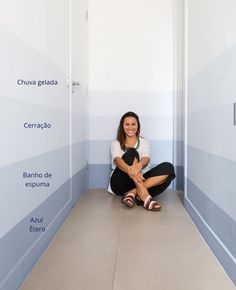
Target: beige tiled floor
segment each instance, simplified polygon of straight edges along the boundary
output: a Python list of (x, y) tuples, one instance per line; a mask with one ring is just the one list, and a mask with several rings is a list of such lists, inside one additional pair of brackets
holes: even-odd
[(120, 199), (109, 194), (103, 190), (89, 190), (81, 198), (56, 236), (53, 242), (34, 268), (25, 282), (20, 289), (25, 290), (233, 290), (235, 287), (203, 240), (184, 209), (179, 197), (174, 191), (168, 190), (157, 198), (163, 207), (161, 212), (149, 212), (140, 207), (129, 208), (120, 203)]

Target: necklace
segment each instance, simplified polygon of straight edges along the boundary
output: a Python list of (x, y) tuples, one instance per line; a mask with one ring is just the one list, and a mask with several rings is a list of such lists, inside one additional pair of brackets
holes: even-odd
[(131, 147), (125, 144), (126, 151), (127, 150), (131, 148), (138, 149), (139, 145), (140, 145), (140, 141), (138, 137), (137, 140), (137, 141), (133, 147)]

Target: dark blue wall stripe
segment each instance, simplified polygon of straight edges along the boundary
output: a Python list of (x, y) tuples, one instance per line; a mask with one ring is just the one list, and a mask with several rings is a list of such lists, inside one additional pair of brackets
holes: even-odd
[(236, 256), (236, 243), (234, 238), (236, 234), (236, 222), (224, 211), (203, 193), (191, 180), (187, 179), (188, 198), (191, 202), (196, 208), (203, 218), (215, 233), (226, 246), (235, 258)]
[(216, 202), (220, 207), (224, 208), (227, 213), (235, 219), (236, 219), (236, 213), (235, 209), (236, 197), (235, 193), (236, 181), (235, 177), (236, 167), (236, 161), (227, 159), (202, 150), (195, 148), (191, 146), (187, 146), (187, 152), (188, 156), (187, 161), (188, 178), (192, 180), (196, 185), (200, 184), (202, 189), (204, 189), (204, 193)]
[[(85, 167), (72, 178), (72, 189), (73, 201), (69, 201), (70, 193), (70, 181), (66, 182), (47, 199), (5, 235), (0, 241), (0, 273), (1, 277), (0, 288), (1, 290), (18, 289), (19, 286), (23, 281), (50, 242), (68, 214), (73, 204), (84, 190), (87, 172), (87, 168)], [(42, 226), (47, 226), (47, 230), (43, 233), (30, 233), (28, 230), (30, 224), (29, 221), (31, 217), (43, 217), (46, 219)]]
[(188, 198), (191, 203), (185, 198), (185, 205), (186, 209), (195, 223), (204, 238), (216, 256), (223, 266), (225, 270), (228, 274), (236, 286), (236, 266), (233, 260), (224, 249), (208, 228), (204, 223), (198, 214), (194, 209), (191, 204), (192, 203), (202, 217), (209, 226), (225, 245), (235, 258), (235, 253), (236, 245), (235, 241), (236, 231), (236, 222), (230, 217), (220, 208), (212, 201), (198, 188), (189, 180), (187, 180)]
[(88, 178), (87, 182), (88, 188), (103, 188), (107, 189), (108, 187), (110, 174), (112, 169), (111, 170), (111, 165), (107, 164), (90, 164), (88, 165), (88, 169), (89, 175), (88, 173)]
[(176, 177), (173, 181), (173, 189), (176, 190), (183, 190), (184, 188), (184, 167), (182, 166), (175, 166), (175, 171)]
[(81, 194), (82, 193), (86, 190), (87, 186), (88, 167), (89, 166), (86, 166), (73, 176), (72, 181), (72, 201), (73, 205), (77, 202)]

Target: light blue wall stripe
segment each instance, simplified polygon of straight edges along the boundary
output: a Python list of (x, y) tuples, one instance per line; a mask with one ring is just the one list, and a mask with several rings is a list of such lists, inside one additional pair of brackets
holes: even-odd
[[(71, 116), (72, 122), (72, 142), (73, 144), (76, 143), (82, 142), (87, 139), (88, 122), (88, 118), (86, 115), (82, 115), (78, 113), (72, 112)], [(78, 107), (80, 104), (77, 104)], [(73, 105), (77, 105), (75, 104), (73, 104)]]
[(111, 156), (110, 149), (112, 140), (89, 140), (89, 156), (88, 163), (91, 164), (107, 164), (111, 163)]
[(184, 164), (184, 144), (183, 140), (174, 140), (174, 164), (177, 166), (183, 166)]
[[(2, 122), (1, 127), (1, 141), (0, 162), (0, 166), (4, 166), (8, 164), (42, 154), (45, 152), (51, 151), (64, 146), (69, 143), (69, 112), (54, 108), (45, 105), (35, 104), (13, 98), (0, 97), (0, 113)], [(44, 124), (44, 121), (52, 126), (48, 129), (41, 129), (25, 128), (24, 123), (35, 123)], [(7, 154), (6, 152), (12, 152)]]
[(222, 105), (217, 105), (197, 111), (191, 112), (188, 115), (188, 145), (199, 149), (216, 155), (227, 159), (236, 161), (236, 138), (234, 138), (236, 132), (236, 128), (233, 125), (233, 98), (231, 103)]
[[(65, 84), (66, 77), (65, 73), (61, 71), (44, 56), (30, 46), (18, 36), (1, 23), (0, 25), (1, 45), (1, 49), (0, 60), (1, 64), (0, 68), (1, 82), (1, 87), (0, 96), (9, 97), (14, 97), (30, 103), (34, 103), (64, 110), (69, 109), (69, 104), (68, 99), (69, 93), (68, 88)], [(53, 78), (58, 81), (58, 85), (40, 89), (35, 86), (24, 86), (18, 87), (15, 82), (20, 78), (27, 80), (42, 80), (46, 79), (50, 80)]]
[(198, 72), (189, 80), (188, 85), (188, 106), (189, 112), (202, 110), (210, 107), (221, 106), (232, 102), (235, 96), (236, 85), (235, 81), (236, 69), (236, 41), (234, 44), (226, 49), (210, 61)]
[(151, 163), (154, 164), (158, 164), (164, 162), (169, 162), (173, 163), (173, 140), (150, 140), (151, 156)]
[(88, 164), (88, 155), (89, 145), (88, 141), (83, 141), (74, 144), (73, 143), (71, 147), (72, 161), (71, 159), (72, 167), (72, 175), (76, 173), (82, 168)]

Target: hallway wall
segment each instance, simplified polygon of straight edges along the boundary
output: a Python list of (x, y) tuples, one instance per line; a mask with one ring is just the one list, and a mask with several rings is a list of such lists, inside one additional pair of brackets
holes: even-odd
[(89, 188), (107, 187), (110, 173), (110, 144), (115, 138), (120, 117), (129, 110), (134, 111), (140, 116), (141, 126), (141, 135), (150, 140), (152, 152), (152, 162), (154, 166), (163, 161), (173, 162), (173, 43), (173, 1), (155, 1), (151, 0), (145, 1), (111, 1), (105, 0), (97, 1), (91, 0), (89, 4), (89, 134)]
[(223, 1), (203, 0), (197, 1), (189, 0), (188, 5), (188, 20), (187, 25), (188, 29), (187, 42), (188, 49), (187, 68), (188, 75), (187, 86), (187, 104), (186, 153), (186, 206), (201, 232), (233, 281), (236, 285), (236, 242), (236, 206), (235, 183), (236, 161), (236, 128), (233, 124), (233, 104), (236, 100), (236, 87), (235, 83), (236, 67), (236, 22), (234, 14), (236, 7), (235, 1)]
[[(0, 167), (0, 218), (1, 222), (0, 233), (0, 290), (17, 289), (47, 246), (62, 223), (80, 194), (86, 187), (87, 160), (86, 149), (87, 99), (86, 54), (72, 54), (76, 63), (84, 61), (83, 76), (74, 69), (70, 68), (70, 11), (69, 0), (33, 2), (28, 0), (17, 1), (11, 0), (1, 5), (0, 14), (0, 33), (1, 37), (0, 58), (0, 75), (1, 79), (0, 92), (1, 138)], [(74, 44), (82, 40), (86, 48), (87, 37), (86, 26), (82, 34), (81, 30), (72, 40)], [(71, 73), (75, 80), (81, 79), (81, 87), (74, 87), (74, 94), (70, 96), (69, 82)], [(79, 107), (70, 114), (72, 105)], [(73, 157), (74, 163), (70, 165), (70, 157)], [(78, 25), (78, 17), (74, 17), (77, 22), (72, 25)], [(74, 7), (79, 14), (80, 7)], [(86, 1), (80, 2), (81, 5), (86, 5)], [(78, 97), (78, 89), (81, 93)]]

